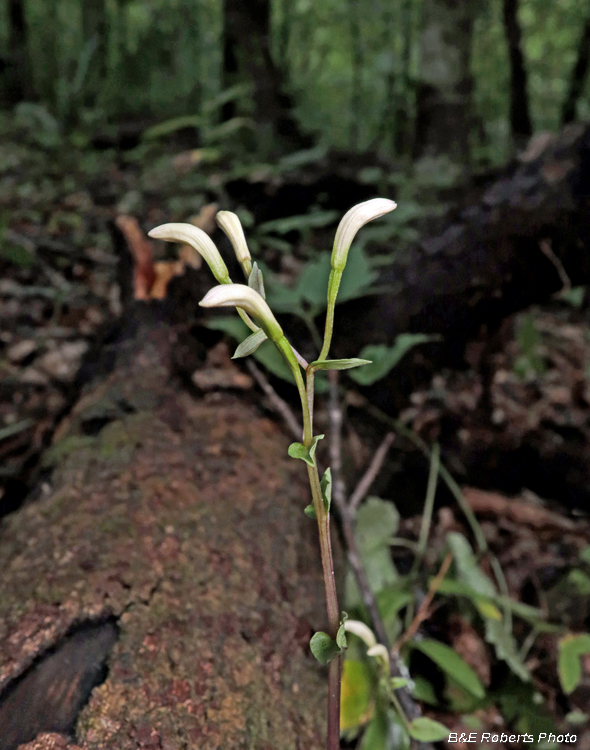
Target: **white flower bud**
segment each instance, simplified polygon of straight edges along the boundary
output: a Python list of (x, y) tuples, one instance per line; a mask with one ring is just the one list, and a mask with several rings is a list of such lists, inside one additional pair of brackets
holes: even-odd
[(350, 632), (361, 638), (368, 647), (371, 648), (377, 645), (377, 640), (371, 629), (361, 621), (347, 620), (344, 627), (346, 632)]
[(229, 239), (235, 251), (236, 257), (248, 276), (251, 271), (251, 256), (247, 244), (242, 225), (239, 218), (235, 213), (227, 211), (219, 211), (216, 215), (216, 222)]
[(346, 264), (349, 249), (359, 229), (367, 223), (395, 209), (397, 204), (393, 201), (381, 198), (376, 198), (356, 205), (348, 211), (342, 219), (338, 227), (335, 238), (331, 260), (331, 268), (337, 271), (343, 271)]
[(227, 284), (231, 283), (227, 267), (211, 238), (202, 230), (190, 224), (184, 223), (168, 223), (152, 229), (147, 235), (162, 240), (189, 244), (200, 254), (208, 265), (217, 281), (221, 284)]
[(255, 318), (270, 339), (276, 342), (283, 337), (282, 329), (265, 300), (255, 291), (248, 286), (237, 284), (216, 286), (207, 293), (199, 305), (205, 307), (239, 307)]

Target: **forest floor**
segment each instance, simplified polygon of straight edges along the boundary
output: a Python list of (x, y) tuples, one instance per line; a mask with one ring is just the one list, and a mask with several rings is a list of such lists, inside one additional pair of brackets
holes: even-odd
[[(590, 629), (590, 529), (587, 504), (588, 478), (586, 459), (590, 446), (590, 337), (583, 289), (509, 317), (490, 341), (470, 341), (462, 370), (429, 371), (406, 389), (404, 406), (396, 417), (407, 436), (399, 435), (373, 490), (384, 497), (394, 496), (402, 518), (396, 535), (410, 542), (418, 538), (429, 463), (413, 436), (429, 445), (439, 440), (448, 470), (462, 479), (464, 498), (475, 513), (490, 554), (501, 563), (509, 598), (541, 610), (548, 623), (532, 625), (515, 611), (514, 633), (520, 647), (519, 658), (533, 679), (527, 683), (510, 674), (471, 613), (449, 592), (424, 626), (426, 633), (451, 645), (475, 671), (492, 699), (475, 707), (457, 686), (436, 677), (428, 711), (455, 732), (525, 731), (547, 727), (578, 734), (578, 748), (590, 748), (590, 653), (580, 654), (577, 687), (567, 694), (558, 676), (562, 639)], [(239, 209), (246, 224), (276, 224), (253, 236), (266, 263), (285, 280), (296, 278), (313, 249), (326, 245), (341, 214), (356, 201), (378, 194), (394, 197), (398, 187), (378, 160), (360, 162), (342, 170), (334, 195), (326, 195), (331, 183), (322, 173), (322, 153), (274, 166), (228, 161), (220, 150), (163, 147), (156, 141), (146, 141), (127, 151), (45, 143), (42, 134), (6, 119), (0, 137), (0, 507), (3, 515), (17, 509), (41, 474), (40, 456), (77, 392), (81, 365), (124, 309), (120, 254), (113, 225), (118, 216), (134, 216), (144, 230), (167, 221), (190, 221), (212, 233), (216, 208)], [(378, 414), (368, 418), (364, 396), (352, 388), (346, 398), (347, 424), (345, 447), (353, 472), (362, 473), (387, 425), (379, 426)], [(473, 531), (444, 487), (437, 501), (426, 562), (433, 572), (451, 531), (468, 536)], [(440, 218), (440, 208), (407, 214), (393, 242), (411, 242)], [(163, 296), (168, 279), (182, 269), (172, 249), (154, 245), (157, 278), (150, 295)], [(557, 444), (565, 446), (574, 459), (554, 472), (548, 471)], [(393, 560), (402, 573), (412, 562), (406, 547), (394, 547)], [(480, 476), (462, 466), (462, 456), (476, 454)], [(538, 476), (535, 486), (521, 484), (523, 463)], [(417, 349), (410, 355), (413, 367), (424, 365), (424, 355)], [(480, 556), (482, 571), (490, 572), (485, 556)], [(294, 241), (298, 248), (294, 255), (284, 252)], [(416, 655), (416, 670), (425, 668)]]

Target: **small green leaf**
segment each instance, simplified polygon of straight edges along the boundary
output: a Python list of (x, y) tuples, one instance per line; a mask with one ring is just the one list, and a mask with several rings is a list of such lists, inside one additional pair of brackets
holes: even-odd
[(327, 468), (321, 480), (320, 485), (322, 496), (326, 513), (329, 513), (331, 504), (332, 485), (331, 472), (330, 468)]
[(370, 360), (355, 358), (349, 359), (327, 360), (318, 360), (311, 363), (310, 366), (315, 370), (344, 370), (359, 367), (364, 365), (373, 364)]
[(266, 299), (265, 289), (264, 288), (263, 275), (256, 262), (252, 263), (252, 269), (248, 281), (248, 286), (253, 289), (261, 295), (263, 299)]
[(391, 687), (395, 690), (399, 689), (408, 685), (408, 679), (399, 677), (393, 677), (390, 681)]
[(408, 731), (411, 737), (421, 742), (434, 742), (446, 739), (449, 735), (449, 730), (442, 724), (426, 717), (420, 717), (415, 719), (409, 724)]
[(318, 436), (314, 436), (310, 445), (309, 448), (300, 443), (296, 442), (291, 444), (288, 449), (288, 456), (305, 461), (309, 466), (315, 466), (315, 454), (318, 441), (324, 438), (324, 434)]
[(317, 520), (317, 516), (314, 508), (312, 504), (310, 504), (304, 509), (304, 513), (311, 519), (313, 520)]
[(456, 682), (464, 689), (477, 698), (481, 698), (485, 697), (485, 689), (478, 676), (473, 670), (453, 649), (446, 645), (437, 641), (430, 639), (425, 639), (413, 643), (414, 648), (422, 652), (433, 661)]
[(337, 632), (336, 641), (337, 646), (342, 650), (347, 649), (347, 641), (345, 629), (345, 624), (348, 618), (348, 614), (346, 612), (342, 612), (342, 616), (340, 626)]
[(232, 359), (235, 359), (247, 356), (255, 352), (258, 348), (267, 338), (266, 333), (261, 329), (258, 331), (253, 333), (244, 340), (236, 349)]
[(580, 661), (580, 657), (590, 652), (590, 634), (585, 633), (579, 634), (573, 634), (569, 633), (558, 641), (558, 671), (560, 682), (565, 693), (568, 694), (572, 693), (580, 683), (582, 676), (582, 670)]
[(580, 555), (580, 559), (586, 563), (590, 563), (590, 545), (588, 545), (581, 551)]
[(310, 641), (310, 648), (314, 656), (322, 665), (326, 665), (334, 658), (340, 654), (342, 650), (332, 638), (325, 632), (319, 631), (314, 634)]

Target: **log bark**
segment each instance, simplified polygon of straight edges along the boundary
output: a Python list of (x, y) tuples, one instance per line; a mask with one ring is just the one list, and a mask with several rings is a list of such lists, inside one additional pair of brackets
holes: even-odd
[[(277, 425), (234, 396), (217, 393), (198, 399), (176, 386), (170, 376), (171, 349), (176, 336), (169, 325), (146, 323), (143, 317), (135, 335), (117, 344), (115, 368), (88, 387), (57, 433), (44, 465), (54, 465), (52, 479), (41, 487), (40, 498), (5, 519), (0, 530), (1, 597), (0, 602), (0, 736), (5, 750), (30, 741), (29, 749), (66, 746), (65, 732), (84, 750), (197, 747), (201, 750), (251, 748), (259, 750), (320, 750), (325, 733), (326, 677), (310, 655), (308, 644), (313, 629), (324, 626), (325, 609), (315, 529), (302, 512), (308, 501), (300, 467), (286, 456), (288, 443)], [(36, 734), (41, 732), (63, 733), (56, 738)]]
[(444, 341), (438, 347), (447, 362), (462, 363), (465, 343), (480, 333), (483, 325), (489, 332), (511, 313), (546, 300), (563, 286), (560, 264), (574, 286), (590, 282), (590, 129), (587, 125), (571, 125), (549, 141), (542, 138), (532, 142), (520, 161), (513, 164), (485, 190), (478, 201), (461, 210), (436, 233), (396, 256), (379, 281), (390, 286), (390, 291), (370, 302), (347, 303), (336, 321), (336, 356), (357, 356), (359, 343), (386, 343), (402, 332), (411, 331), (442, 334)]

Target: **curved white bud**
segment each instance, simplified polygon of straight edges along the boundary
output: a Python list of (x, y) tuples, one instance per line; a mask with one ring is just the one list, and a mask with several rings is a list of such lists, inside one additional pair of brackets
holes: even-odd
[(189, 244), (200, 254), (208, 265), (217, 281), (222, 284), (227, 284), (231, 283), (227, 267), (211, 238), (202, 230), (190, 224), (184, 223), (168, 223), (154, 228), (148, 233), (150, 237), (169, 241)]
[(361, 621), (347, 620), (344, 626), (346, 632), (351, 632), (364, 641), (368, 648), (372, 648), (377, 644), (377, 640), (371, 629)]
[(346, 264), (348, 252), (355, 236), (362, 226), (371, 221), (382, 216), (396, 208), (397, 204), (389, 199), (377, 198), (355, 205), (345, 214), (337, 228), (331, 260), (331, 268), (338, 271), (343, 271)]
[(249, 276), (251, 269), (251, 256), (247, 244), (242, 225), (239, 218), (235, 213), (228, 211), (219, 211), (216, 215), (216, 222), (229, 239), (234, 249), (237, 258), (242, 267), (246, 266), (245, 270)]
[(256, 319), (269, 338), (276, 341), (283, 337), (282, 329), (265, 300), (255, 291), (247, 286), (239, 284), (232, 284), (213, 287), (198, 304), (204, 307), (239, 307)]

